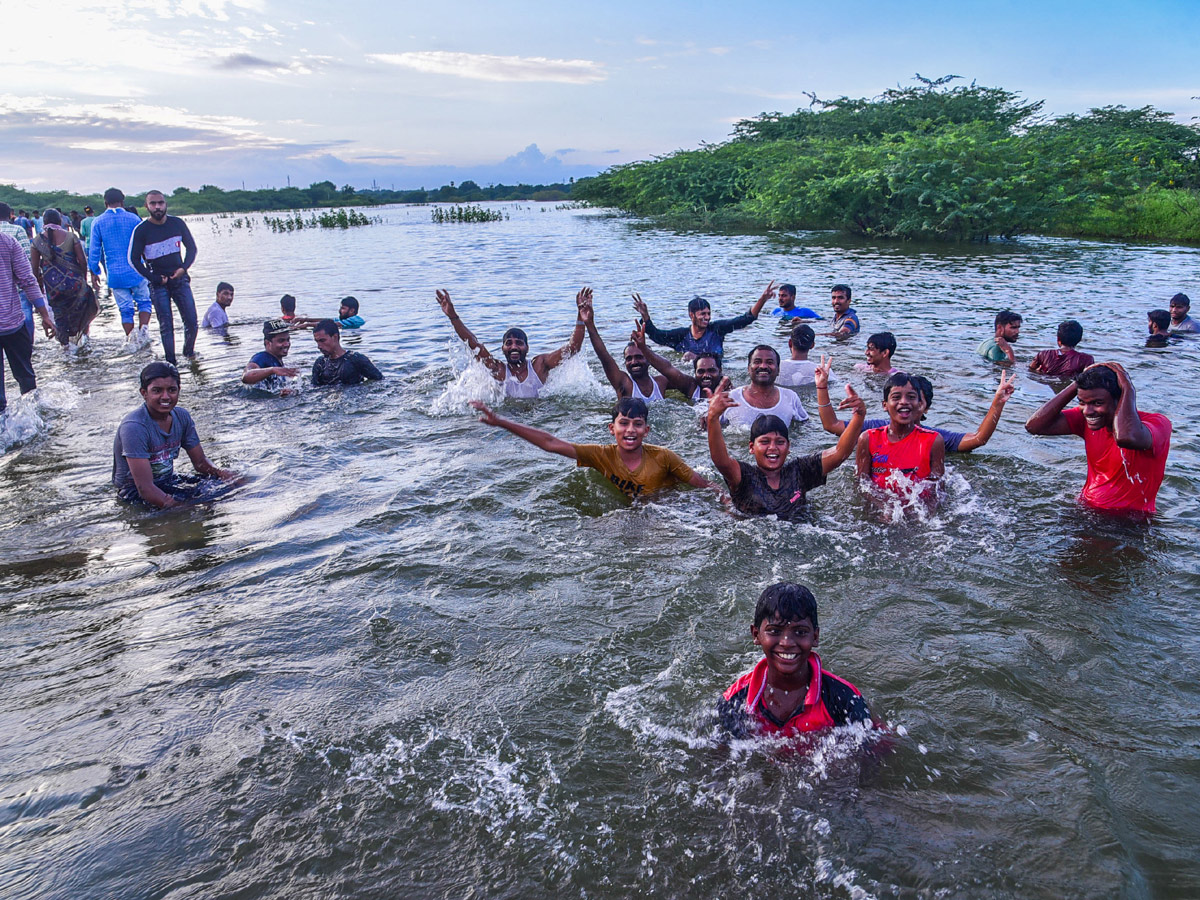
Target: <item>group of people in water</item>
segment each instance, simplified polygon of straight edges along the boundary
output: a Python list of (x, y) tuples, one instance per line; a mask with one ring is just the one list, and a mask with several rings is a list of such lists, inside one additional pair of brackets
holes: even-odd
[[(598, 471), (626, 497), (636, 500), (678, 483), (712, 491), (743, 515), (795, 520), (807, 510), (808, 495), (853, 455), (858, 475), (870, 489), (935, 503), (947, 453), (967, 453), (989, 442), (1014, 391), (1013, 367), (1022, 318), (1008, 309), (996, 315), (994, 335), (979, 346), (979, 355), (1003, 368), (990, 407), (970, 433), (931, 428), (922, 423), (934, 399), (929, 379), (895, 368), (896, 336), (886, 330), (869, 335), (860, 371), (871, 381), (884, 415), (868, 419), (868, 400), (848, 383), (836, 403), (832, 397), (833, 357), (811, 358), (821, 314), (796, 305), (796, 287), (772, 281), (742, 315), (714, 320), (709, 302), (695, 296), (687, 306), (689, 325), (664, 329), (655, 324), (646, 301), (632, 294), (637, 320), (618, 364), (599, 334), (592, 289), (577, 292), (575, 326), (563, 347), (531, 356), (527, 334), (518, 327), (505, 332), (496, 355), (462, 321), (447, 290), (437, 290), (436, 299), (455, 332), (510, 398), (537, 399), (554, 369), (581, 350), (585, 334), (616, 397), (609, 425), (612, 443), (575, 443), (499, 415), (480, 400), (472, 402), (485, 425), (503, 428), (542, 449)], [(96, 259), (102, 264), (128, 336), (145, 335), (151, 310), (159, 317), (165, 359), (140, 370), (141, 405), (123, 419), (114, 438), (112, 479), (120, 499), (161, 509), (213, 497), (240, 483), (240, 476), (208, 461), (190, 414), (179, 405), (180, 376), (175, 364), (171, 304), (180, 310), (184, 324), (183, 355), (193, 355), (197, 323), (187, 272), (197, 252), (183, 221), (167, 215), (162, 193), (147, 194), (148, 221), (127, 213), (117, 190), (91, 225), (86, 258), (98, 291)], [(1028, 369), (1042, 378), (1065, 380), (1057, 394), (1031, 415), (1024, 426), (1032, 435), (1075, 435), (1083, 439), (1088, 468), (1081, 503), (1097, 509), (1152, 514), (1169, 450), (1172, 423), (1163, 415), (1138, 411), (1134, 386), (1122, 366), (1077, 351), (1083, 327), (1071, 319), (1058, 326), (1058, 348), (1037, 353)], [(814, 650), (819, 634), (816, 602), (810, 589), (785, 581), (762, 592), (750, 631), (764, 659), (729, 688), (721, 702), (721, 719), (735, 733), (795, 734), (849, 722), (871, 723), (871, 713), (856, 687), (824, 670)], [(340, 332), (364, 325), (356, 298), (345, 297), (336, 318), (298, 317), (293, 296), (283, 296), (279, 316), (263, 323), (263, 349), (246, 363), (241, 382), (286, 394), (300, 370), (286, 364), (294, 331), (310, 328), (321, 355), (312, 368), (313, 384), (351, 384), (384, 378), (366, 356), (341, 346)], [(674, 393), (695, 406), (722, 486), (700, 475), (670, 448), (649, 444), (650, 406)], [(747, 355), (746, 383), (735, 388), (726, 368), (725, 337), (754, 323), (773, 298), (772, 317), (788, 325), (787, 360), (769, 343), (759, 343)], [(23, 286), (24, 300), (37, 300), (60, 256), (71, 254), (77, 267), (84, 250), (57, 238), (53, 215), (45, 217), (51, 248), (34, 258), (31, 278), (13, 261), (12, 287)], [(821, 427), (837, 440), (816, 452), (791, 457), (792, 426), (810, 419), (796, 388), (813, 388)], [(849, 284), (831, 287), (832, 320), (822, 335), (842, 343), (862, 329)], [(1186, 294), (1171, 299), (1165, 325), (1155, 310), (1149, 324), (1180, 332), (1198, 332)], [(32, 313), (17, 323), (19, 307), (0, 291), (0, 344), (20, 328), (32, 346)], [(235, 290), (222, 281), (202, 326), (226, 328)], [(748, 429), (748, 460), (733, 455), (724, 435), (727, 427)], [(196, 474), (178, 474), (173, 466), (182, 448)], [(25, 385), (9, 347), (25, 348), (21, 338), (3, 344), (24, 391)], [(652, 342), (679, 354), (674, 360), (653, 349)], [(0, 258), (10, 249), (0, 230)]]

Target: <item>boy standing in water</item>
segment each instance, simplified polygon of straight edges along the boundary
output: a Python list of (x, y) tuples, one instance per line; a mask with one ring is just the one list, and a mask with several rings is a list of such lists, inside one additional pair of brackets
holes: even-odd
[[(157, 508), (168, 508), (199, 498), (205, 491), (204, 479), (215, 479), (229, 483), (238, 477), (236, 472), (217, 468), (206, 458), (192, 418), (185, 409), (177, 408), (180, 386), (178, 370), (168, 363), (154, 362), (140, 372), (140, 391), (145, 403), (124, 418), (114, 440), (112, 481), (121, 500), (138, 501)], [(200, 478), (177, 475), (172, 467), (181, 447), (186, 452)]]
[(788, 340), (790, 359), (780, 361), (777, 383), (787, 387), (799, 387), (813, 383), (817, 364), (808, 359), (808, 355), (815, 343), (815, 333), (811, 327), (802, 323), (793, 328)]
[(767, 587), (758, 600), (750, 632), (755, 643), (762, 649), (763, 658), (751, 671), (741, 676), (726, 690), (718, 706), (719, 723), (737, 739), (761, 735), (791, 737), (853, 723), (872, 724), (872, 714), (857, 687), (825, 670), (815, 651), (820, 637), (816, 600), (810, 589), (795, 583), (783, 582)]
[(1091, 355), (1075, 350), (1083, 336), (1083, 329), (1079, 322), (1072, 320), (1066, 320), (1058, 325), (1057, 336), (1058, 349), (1039, 352), (1028, 367), (1031, 372), (1049, 377), (1072, 378), (1094, 363), (1094, 359)]
[(866, 362), (856, 364), (854, 368), (857, 371), (880, 375), (890, 375), (898, 370), (892, 365), (892, 358), (897, 347), (896, 339), (891, 332), (881, 332), (871, 335), (868, 339), (865, 352)]
[(481, 402), (472, 401), (471, 405), (483, 414), (478, 421), (491, 426), (503, 428), (546, 451), (576, 460), (577, 466), (595, 468), (631, 500), (680, 482), (694, 486), (716, 490), (715, 486), (696, 473), (670, 449), (642, 443), (649, 431), (648, 409), (644, 400), (633, 398), (622, 398), (614, 405), (609, 429), (616, 443), (607, 445), (570, 443), (541, 430), (500, 417)]
[(897, 478), (902, 475), (914, 481), (937, 480), (944, 474), (945, 445), (942, 436), (935, 431), (919, 426), (922, 405), (920, 387), (910, 375), (901, 372), (890, 376), (884, 386), (883, 405), (891, 420), (887, 426), (870, 429), (858, 438), (856, 459), (858, 476), (871, 479), (879, 488), (897, 491), (901, 488)]
[[(1138, 412), (1134, 388), (1125, 370), (1117, 363), (1109, 362), (1091, 366), (1030, 417), (1025, 426), (1030, 435), (1074, 435), (1084, 438), (1087, 463), (1087, 479), (1079, 500), (1084, 504), (1097, 509), (1154, 514), (1157, 493), (1163, 480), (1172, 427), (1170, 420), (1161, 414)], [(1066, 409), (1067, 404), (1076, 397), (1080, 404), (1077, 408)]]
[(226, 282), (220, 282), (216, 289), (216, 298), (214, 302), (206, 312), (201, 323), (201, 327), (213, 329), (228, 327), (229, 321), (227, 310), (234, 300), (234, 289), (232, 285)]

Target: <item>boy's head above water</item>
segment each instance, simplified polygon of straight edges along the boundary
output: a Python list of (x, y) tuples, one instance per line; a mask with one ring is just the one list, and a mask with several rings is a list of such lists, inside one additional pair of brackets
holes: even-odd
[(611, 412), (612, 418), (609, 428), (618, 447), (623, 450), (632, 451), (640, 449), (645, 437), (649, 431), (647, 403), (638, 398), (627, 397), (619, 400), (613, 407)]
[(753, 629), (756, 633), (766, 623), (783, 624), (808, 621), (815, 635), (819, 630), (819, 624), (816, 600), (811, 590), (800, 584), (789, 582), (780, 582), (765, 589), (760, 596), (756, 605), (753, 624)]

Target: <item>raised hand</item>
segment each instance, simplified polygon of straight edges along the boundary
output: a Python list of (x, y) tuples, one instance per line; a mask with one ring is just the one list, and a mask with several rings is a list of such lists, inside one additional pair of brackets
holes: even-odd
[(728, 409), (739, 405), (731, 396), (729, 392), (730, 384), (729, 379), (724, 377), (716, 392), (708, 391), (709, 399), (708, 414), (710, 418), (715, 415), (719, 417)]
[(994, 401), (998, 401), (1002, 404), (1007, 402), (1011, 397), (1015, 390), (1015, 372), (1012, 373), (1002, 372), (1000, 382), (994, 395)]
[(1132, 387), (1131, 381), (1126, 371), (1122, 365), (1116, 362), (1109, 361), (1095, 364), (1089, 368), (1100, 366), (1108, 368), (1116, 375), (1120, 388), (1124, 391), (1129, 391)]
[(630, 336), (630, 341), (636, 345), (644, 351), (646, 345), (645, 326), (645, 321), (639, 321)]
[(587, 324), (594, 321), (594, 311), (590, 297), (584, 298), (582, 290), (577, 297), (577, 306), (578, 316), (580, 320)]
[(437, 289), (435, 293), (436, 298), (443, 312), (449, 317), (453, 318), (455, 315), (455, 309), (448, 291), (441, 289)]
[(850, 384), (845, 384), (846, 397), (840, 401), (837, 408), (839, 411), (846, 410), (851, 410), (855, 414), (860, 414), (865, 417), (866, 413), (866, 405), (864, 401)]
[(483, 414), (479, 417), (479, 421), (490, 426), (500, 426), (500, 417), (492, 410), (480, 401), (470, 401), (470, 405)]
[(649, 315), (647, 304), (641, 298), (639, 293), (635, 292), (632, 295), (633, 303), (633, 307), (640, 317), (644, 320), (649, 320)]
[(771, 280), (760, 297), (760, 302), (765, 302), (776, 295), (775, 281)]
[(577, 307), (581, 309), (586, 306), (590, 308), (592, 304), (593, 292), (590, 287), (583, 287), (577, 294), (576, 299)]
[(832, 355), (827, 357), (822, 353), (820, 361), (814, 372), (814, 382), (817, 389), (828, 389), (829, 382), (833, 361)]

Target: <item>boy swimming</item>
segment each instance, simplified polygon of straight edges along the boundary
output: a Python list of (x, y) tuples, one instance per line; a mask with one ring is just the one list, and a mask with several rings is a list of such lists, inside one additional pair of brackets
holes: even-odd
[(941, 435), (918, 424), (921, 413), (921, 391), (914, 378), (902, 372), (890, 376), (883, 388), (883, 407), (889, 414), (890, 424), (865, 431), (858, 437), (856, 460), (858, 475), (872, 480), (878, 487), (898, 492), (902, 486), (901, 477), (914, 481), (937, 480), (944, 474), (945, 443)]
[(873, 724), (870, 709), (856, 686), (826, 671), (815, 651), (820, 637), (816, 599), (808, 587), (783, 581), (768, 587), (759, 597), (750, 631), (754, 641), (763, 650), (763, 658), (751, 671), (741, 676), (726, 690), (717, 708), (721, 725), (735, 737), (743, 738), (761, 735), (791, 737), (853, 723)]
[[(212, 495), (211, 489), (218, 481), (231, 482), (239, 478), (236, 472), (218, 468), (206, 458), (191, 416), (185, 409), (177, 408), (180, 388), (179, 374), (174, 365), (155, 361), (140, 372), (140, 391), (145, 403), (126, 416), (121, 423), (114, 441), (112, 482), (117, 487), (120, 500), (139, 501), (153, 507), (168, 508)], [(200, 478), (179, 475), (174, 472), (174, 461), (181, 448), (186, 452)]]
[(679, 483), (716, 490), (714, 485), (692, 470), (677, 454), (666, 448), (642, 443), (649, 430), (647, 405), (644, 400), (626, 397), (619, 400), (612, 408), (612, 420), (609, 427), (616, 443), (606, 445), (570, 443), (539, 429), (517, 423), (499, 416), (481, 402), (472, 401), (471, 405), (482, 414), (479, 421), (490, 426), (501, 427), (546, 451), (576, 460), (577, 466), (595, 468), (631, 500)]

